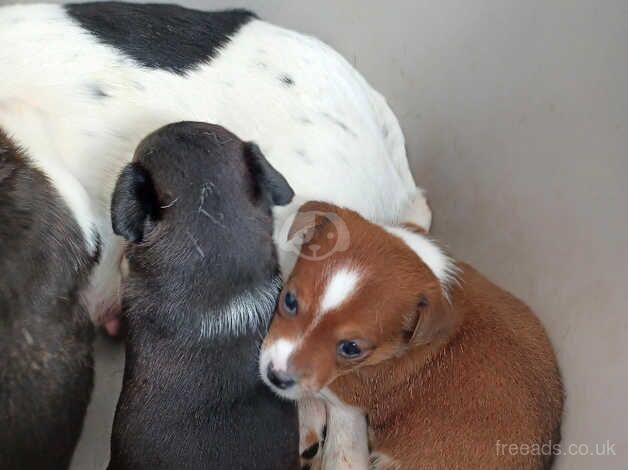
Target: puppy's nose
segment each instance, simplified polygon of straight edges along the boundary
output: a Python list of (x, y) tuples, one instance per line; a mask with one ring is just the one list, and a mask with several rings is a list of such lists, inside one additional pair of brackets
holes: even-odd
[(275, 370), (271, 362), (268, 366), (266, 371), (268, 379), (273, 385), (280, 389), (284, 390), (295, 385), (296, 381), (295, 378), (286, 371)]

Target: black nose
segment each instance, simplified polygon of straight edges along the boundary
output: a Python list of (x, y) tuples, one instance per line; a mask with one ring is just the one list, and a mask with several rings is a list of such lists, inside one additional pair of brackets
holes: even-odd
[(284, 390), (292, 386), (296, 383), (295, 379), (289, 374), (283, 371), (278, 371), (274, 369), (271, 362), (268, 366), (266, 371), (268, 379), (273, 385), (280, 389)]

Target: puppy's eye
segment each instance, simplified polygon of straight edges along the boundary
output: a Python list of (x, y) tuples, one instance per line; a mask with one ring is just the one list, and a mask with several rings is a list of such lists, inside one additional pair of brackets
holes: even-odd
[(360, 357), (362, 354), (362, 350), (356, 341), (350, 340), (343, 340), (338, 343), (337, 348), (337, 353), (344, 358), (353, 359)]
[(284, 300), (283, 302), (284, 306), (284, 310), (287, 314), (292, 316), (296, 315), (298, 307), (298, 303), (296, 295), (291, 291), (287, 291), (284, 296)]

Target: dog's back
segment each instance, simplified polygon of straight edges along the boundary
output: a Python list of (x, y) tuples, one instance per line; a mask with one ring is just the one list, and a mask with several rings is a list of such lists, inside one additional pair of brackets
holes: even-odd
[(33, 166), (26, 156), (0, 129), (0, 469), (66, 469), (82, 427), (82, 422), (92, 387), (92, 364), (91, 347), (93, 328), (86, 310), (80, 302), (80, 290), (85, 286), (94, 258), (88, 251), (83, 235), (69, 208), (44, 173)]
[[(387, 436), (386, 444), (378, 449), (381, 454), (396, 456), (402, 468), (411, 468), (412, 462), (421, 462), (421, 468), (437, 468), (445, 462), (452, 468), (483, 468), (549, 469), (560, 442), (560, 427), (563, 398), (560, 376), (552, 347), (540, 322), (526, 304), (492, 283), (469, 265), (461, 264), (460, 282), (462, 287), (454, 290), (452, 299), (453, 307), (462, 313), (464, 320), (458, 332), (448, 345), (426, 363), (410, 394), (400, 393), (395, 399), (408, 406), (399, 408), (394, 416), (401, 421), (397, 425), (407, 431), (394, 438)], [(371, 416), (371, 424), (377, 428), (381, 419), (392, 419), (389, 415)], [(393, 373), (382, 369), (382, 373)]]
[(256, 377), (255, 360), (259, 346), (259, 333), (253, 333), (234, 340), (184, 344), (152, 335), (143, 335), (145, 342), (139, 347), (134, 344), (134, 338), (129, 338), (127, 358), (129, 362), (125, 369), (124, 386), (120, 397), (113, 428), (110, 469), (166, 469), (179, 468), (202, 469), (238, 469), (255, 468), (271, 470), (296, 468), (298, 431), (294, 405), (277, 399)]

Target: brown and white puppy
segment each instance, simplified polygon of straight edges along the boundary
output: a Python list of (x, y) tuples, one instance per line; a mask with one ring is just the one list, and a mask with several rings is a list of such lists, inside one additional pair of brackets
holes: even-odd
[[(554, 352), (539, 320), (526, 305), (485, 278), (468, 264), (454, 262), (430, 239), (408, 227), (382, 227), (369, 222), (353, 211), (312, 201), (303, 206), (292, 227), (292, 236), (299, 232), (305, 235), (303, 253), (284, 287), (270, 330), (261, 350), (260, 366), (265, 382), (279, 395), (292, 399), (321, 396), (327, 405), (327, 438), (322, 457), (323, 469), (365, 468), (370, 467), (380, 469), (454, 468), (493, 469), (538, 469), (551, 467), (552, 455), (504, 452), (500, 444), (542, 445), (559, 443), (563, 393)], [(338, 223), (345, 224), (351, 240), (347, 249), (334, 251)], [(329, 252), (328, 256), (307, 257), (312, 250), (319, 254)]]

